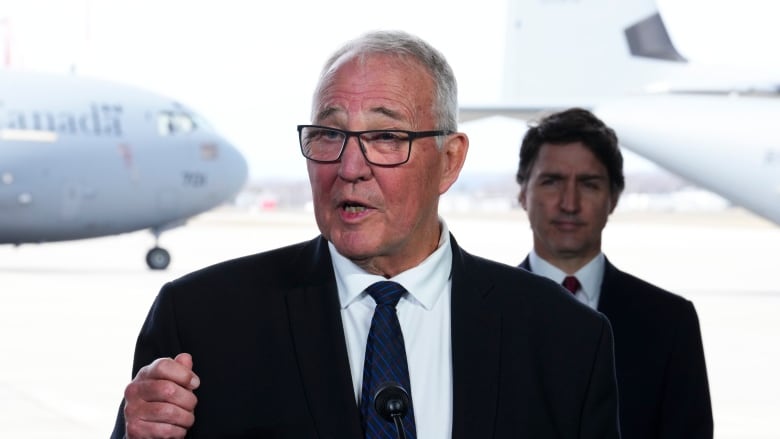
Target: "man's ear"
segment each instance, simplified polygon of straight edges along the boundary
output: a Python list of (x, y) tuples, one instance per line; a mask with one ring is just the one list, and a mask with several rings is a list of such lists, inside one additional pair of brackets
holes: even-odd
[(440, 194), (445, 193), (457, 179), (465, 162), (469, 145), (469, 140), (466, 134), (458, 132), (450, 135), (448, 135), (442, 148), (443, 156), (444, 154), (442, 173), (439, 189)]
[(526, 203), (527, 205), (526, 190), (526, 186), (524, 183), (521, 187), (520, 192), (518, 198), (520, 205), (524, 208), (522, 209), (527, 210)]
[(610, 196), (611, 200), (611, 204), (609, 212), (609, 214), (612, 214), (617, 206), (621, 194), (620, 195), (620, 192), (616, 193), (612, 193)]

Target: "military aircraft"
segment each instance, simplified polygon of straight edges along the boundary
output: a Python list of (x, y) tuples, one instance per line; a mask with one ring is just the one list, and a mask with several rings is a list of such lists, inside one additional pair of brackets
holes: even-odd
[(151, 269), (166, 269), (170, 262), (170, 253), (158, 245), (161, 232), (185, 223), (187, 219), (227, 202), (242, 189), (247, 179), (248, 165), (242, 154), (194, 110), (167, 97), (134, 87), (85, 77), (0, 70), (0, 244), (40, 243), (98, 237), (149, 229), (154, 235), (156, 245), (146, 254), (146, 262)]

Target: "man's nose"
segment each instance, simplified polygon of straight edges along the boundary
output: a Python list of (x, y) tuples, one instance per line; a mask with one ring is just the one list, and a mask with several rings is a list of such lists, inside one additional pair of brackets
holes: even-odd
[(579, 206), (580, 196), (576, 181), (568, 181), (563, 185), (560, 201), (560, 209), (566, 212), (572, 213), (579, 210)]
[(349, 180), (359, 178), (370, 172), (370, 168), (363, 151), (358, 138), (355, 136), (351, 136), (347, 139), (340, 161), (340, 174), (342, 178)]

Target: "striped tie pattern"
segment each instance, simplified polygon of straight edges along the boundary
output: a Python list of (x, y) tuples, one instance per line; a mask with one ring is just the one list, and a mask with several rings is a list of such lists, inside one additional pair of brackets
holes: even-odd
[[(374, 409), (374, 397), (379, 387), (388, 382), (394, 382), (401, 385), (411, 395), (409, 376), (404, 342), (395, 307), (406, 290), (398, 282), (382, 281), (373, 284), (366, 289), (377, 304), (373, 316), (367, 340), (360, 407), (365, 439), (394, 439), (398, 437), (394, 424), (383, 419)], [(407, 439), (416, 439), (416, 430), (411, 400), (409, 410), (402, 420)]]

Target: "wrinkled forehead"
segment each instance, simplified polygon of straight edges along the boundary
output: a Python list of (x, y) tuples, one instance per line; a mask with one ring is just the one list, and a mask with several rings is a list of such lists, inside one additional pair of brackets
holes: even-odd
[[(316, 88), (312, 104), (312, 118), (318, 112), (322, 111), (330, 92), (336, 83), (340, 84), (369, 86), (360, 91), (376, 91), (378, 96), (382, 95), (383, 88), (398, 90), (409, 90), (403, 92), (408, 100), (413, 101), (418, 110), (432, 109), (434, 96), (434, 84), (432, 75), (424, 65), (414, 57), (395, 53), (373, 52), (347, 52), (332, 62), (329, 68), (324, 71)], [(367, 81), (361, 81), (367, 77), (371, 78)]]
[(418, 76), (433, 81), (432, 73), (427, 69), (421, 61), (410, 55), (401, 53), (378, 52), (354, 51), (346, 52), (331, 62), (323, 71), (315, 89), (314, 98), (317, 99), (321, 94), (323, 89), (332, 84), (339, 72), (347, 65), (353, 65), (359, 68), (364, 68), (370, 65), (379, 64), (383, 64), (388, 67), (396, 67), (402, 70), (408, 70)]

